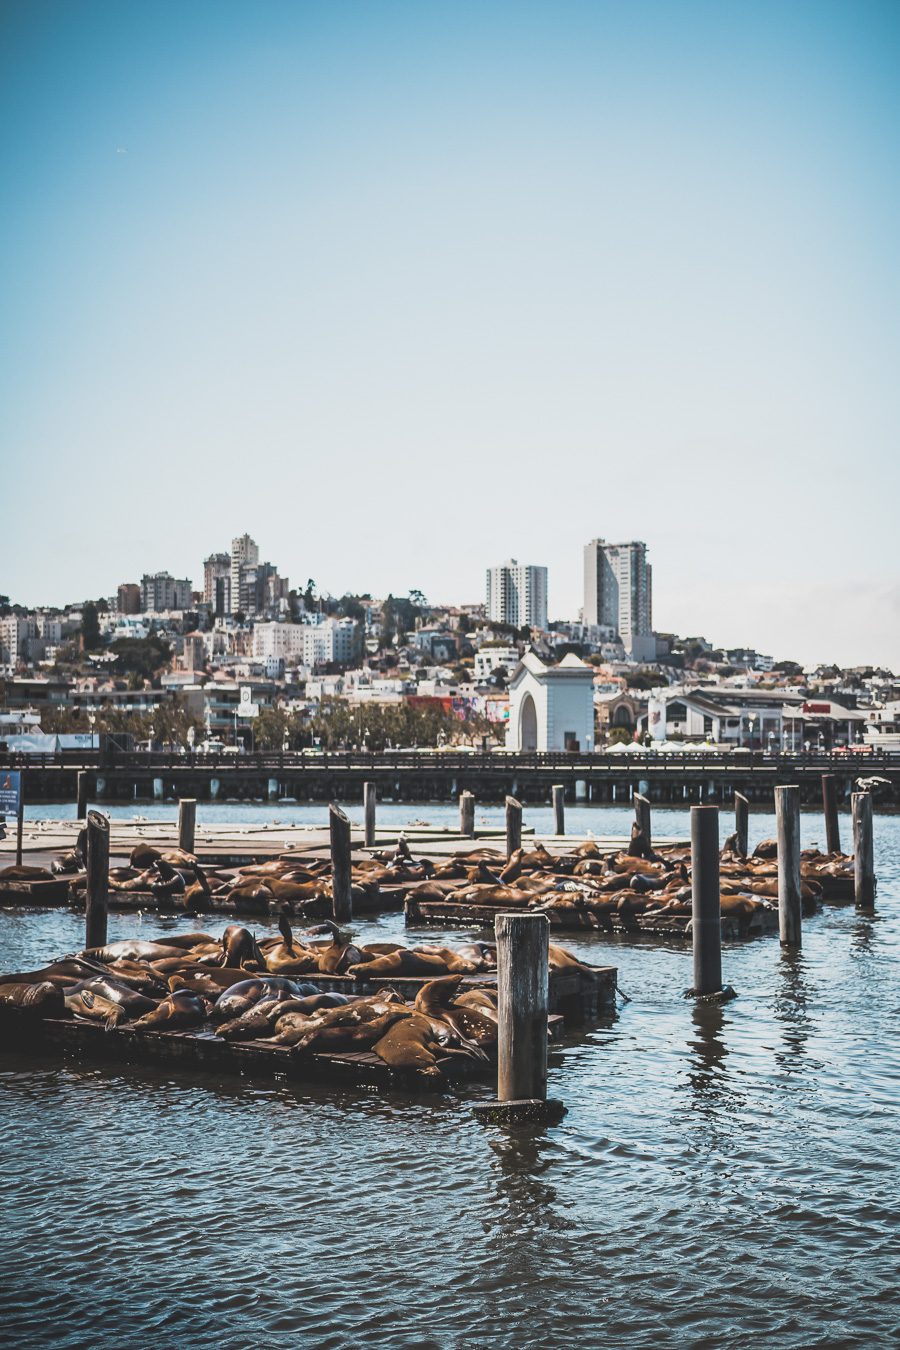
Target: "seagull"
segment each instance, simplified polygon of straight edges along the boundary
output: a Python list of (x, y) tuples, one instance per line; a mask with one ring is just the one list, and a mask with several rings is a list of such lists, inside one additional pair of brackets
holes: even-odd
[(128, 153), (127, 148), (122, 146), (116, 146), (116, 155), (124, 155)]

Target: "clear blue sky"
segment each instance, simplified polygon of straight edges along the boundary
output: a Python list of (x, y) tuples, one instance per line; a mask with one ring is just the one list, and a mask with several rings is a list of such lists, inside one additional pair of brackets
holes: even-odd
[(331, 590), (424, 591), (431, 599), (480, 599), (486, 566), (512, 555), (550, 567), (550, 616), (574, 616), (581, 601), (581, 545), (591, 537), (646, 539), (655, 569), (654, 624), (798, 658), (900, 663), (898, 552), (900, 5), (893, 3), (411, 3), (6, 2), (0, 11), (0, 587), (26, 604), (83, 599), (162, 567), (200, 581), (202, 557), (247, 529), (285, 573)]

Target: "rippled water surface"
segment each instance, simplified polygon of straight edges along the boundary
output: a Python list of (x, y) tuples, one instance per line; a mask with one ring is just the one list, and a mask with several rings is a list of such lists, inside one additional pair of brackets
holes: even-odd
[[(561, 1127), (510, 1134), (476, 1124), (467, 1108), (484, 1089), (434, 1101), (197, 1076), (0, 1057), (0, 1127), (5, 1238), (0, 1254), (0, 1336), (10, 1347), (386, 1347), (862, 1347), (900, 1344), (898, 1294), (900, 915), (900, 819), (875, 817), (878, 906), (874, 919), (834, 906), (805, 923), (803, 955), (786, 959), (773, 938), (725, 948), (725, 973), (740, 997), (722, 1010), (700, 1010), (680, 996), (690, 981), (690, 951), (598, 936), (567, 943), (586, 959), (615, 962), (629, 998), (615, 1020), (553, 1050), (550, 1088), (570, 1109)], [(79, 945), (80, 921), (65, 912), (0, 915), (0, 968), (33, 966)], [(625, 832), (626, 813), (588, 808), (568, 813), (572, 828)], [(194, 924), (119, 914), (111, 919), (110, 938)], [(686, 813), (654, 811), (658, 832), (684, 833)], [(362, 937), (403, 932), (401, 918), (359, 925)], [(397, 818), (449, 819), (442, 807), (396, 808)], [(321, 820), (322, 808), (285, 808), (279, 818)], [(822, 836), (819, 818), (803, 815), (804, 843)], [(771, 817), (751, 816), (753, 837), (772, 833)]]

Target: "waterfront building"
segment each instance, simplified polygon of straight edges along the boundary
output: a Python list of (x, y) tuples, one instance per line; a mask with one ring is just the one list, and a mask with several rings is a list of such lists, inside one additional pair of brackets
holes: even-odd
[(518, 664), (509, 682), (509, 717), (506, 735), (506, 748), (510, 750), (592, 752), (594, 748), (593, 668), (573, 654), (568, 654), (558, 666), (547, 666), (534, 652), (527, 652)]
[(504, 563), (487, 569), (486, 604), (488, 618), (494, 622), (520, 627), (526, 624), (531, 628), (543, 630), (547, 628), (547, 605), (548, 575), (546, 566), (519, 563), (514, 558)]
[(159, 572), (155, 574), (144, 574), (141, 584), (141, 612), (183, 611), (190, 608), (192, 603), (192, 582), (188, 579), (174, 579), (169, 572)]
[(584, 596), (583, 621), (585, 625), (612, 628), (618, 633), (626, 650), (634, 660), (654, 660), (656, 652), (652, 631), (652, 568), (646, 557), (646, 544), (638, 540), (612, 545), (597, 537), (584, 547)]

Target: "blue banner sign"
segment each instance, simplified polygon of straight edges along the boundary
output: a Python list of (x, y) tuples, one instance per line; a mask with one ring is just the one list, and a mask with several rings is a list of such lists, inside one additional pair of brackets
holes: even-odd
[(21, 799), (21, 771), (0, 770), (0, 815), (5, 815), (17, 817)]

